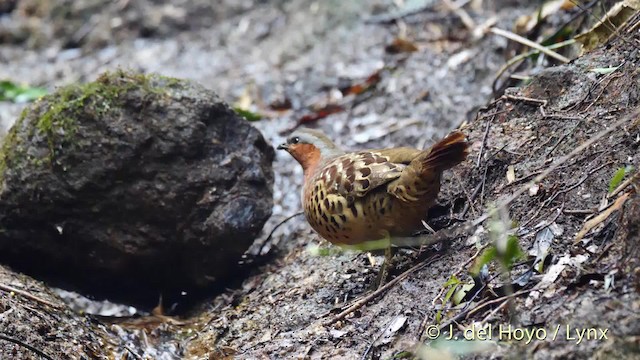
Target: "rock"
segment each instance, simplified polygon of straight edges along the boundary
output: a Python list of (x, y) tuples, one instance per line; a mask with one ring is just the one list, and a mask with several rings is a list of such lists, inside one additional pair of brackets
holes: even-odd
[(274, 151), (257, 130), (236, 114), (212, 92), (186, 81), (154, 75), (139, 75), (118, 72), (103, 74), (95, 83), (65, 88), (40, 100), (18, 120), (5, 139), (0, 158), (0, 260), (19, 269), (76, 287), (83, 291), (132, 302), (156, 302), (159, 295), (203, 289), (231, 276), (239, 258), (259, 233), (271, 213)]

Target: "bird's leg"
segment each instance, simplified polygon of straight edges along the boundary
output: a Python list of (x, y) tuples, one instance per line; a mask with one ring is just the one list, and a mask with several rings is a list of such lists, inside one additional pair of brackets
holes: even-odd
[(385, 253), (385, 258), (383, 264), (382, 264), (375, 283), (375, 287), (376, 289), (380, 287), (386, 283), (390, 271), (393, 267), (393, 258), (394, 252), (391, 246), (389, 246), (384, 249)]
[(357, 251), (378, 251), (384, 249), (385, 255), (385, 259), (378, 274), (377, 278), (374, 284), (376, 290), (385, 283), (393, 264), (393, 256), (394, 252), (391, 244), (394, 243), (394, 239), (386, 231), (381, 238), (377, 240), (368, 241), (354, 245), (340, 245), (342, 248)]

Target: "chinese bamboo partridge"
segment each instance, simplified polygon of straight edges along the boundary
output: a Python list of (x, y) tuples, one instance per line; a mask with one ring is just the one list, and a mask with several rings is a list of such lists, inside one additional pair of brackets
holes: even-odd
[(440, 189), (440, 181), (442, 172), (462, 162), (468, 154), (468, 145), (462, 132), (453, 132), (427, 150), (419, 150), (405, 147), (353, 152), (346, 152), (339, 148), (324, 134), (316, 130), (300, 129), (293, 133), (285, 143), (277, 147), (290, 153), (302, 166), (304, 173), (304, 183), (302, 193), (302, 203), (305, 215), (312, 228), (331, 243), (342, 245), (360, 245), (374, 241), (387, 240), (394, 246), (396, 239), (409, 237), (423, 228), (422, 221), (435, 201)]

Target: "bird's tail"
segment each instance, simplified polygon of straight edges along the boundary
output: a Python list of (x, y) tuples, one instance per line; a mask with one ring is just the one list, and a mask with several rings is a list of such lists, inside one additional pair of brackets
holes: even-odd
[(453, 167), (466, 159), (469, 151), (469, 146), (463, 133), (457, 131), (452, 133), (434, 145), (429, 149), (422, 152), (403, 170), (401, 177), (389, 185), (388, 191), (399, 199), (407, 203), (426, 204), (435, 200), (440, 188), (440, 178), (443, 171)]
[(461, 132), (455, 131), (440, 141), (424, 152), (415, 160), (419, 160), (421, 164), (421, 172), (440, 172), (449, 169), (465, 160), (469, 152), (469, 145), (465, 138), (465, 135)]

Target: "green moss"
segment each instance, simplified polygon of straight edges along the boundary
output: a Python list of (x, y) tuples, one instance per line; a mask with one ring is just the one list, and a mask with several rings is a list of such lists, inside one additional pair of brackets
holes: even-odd
[(132, 74), (121, 71), (103, 74), (94, 82), (82, 85), (74, 85), (63, 88), (53, 95), (54, 100), (46, 98), (51, 104), (49, 108), (39, 119), (36, 126), (39, 131), (52, 135), (62, 134), (68, 139), (74, 135), (76, 130), (76, 119), (83, 113), (90, 116), (99, 117), (112, 110), (121, 106), (122, 95), (130, 91), (141, 90), (145, 93), (163, 96), (168, 95), (168, 89), (181, 83), (178, 79), (155, 75)]
[[(0, 152), (0, 180), (3, 175), (7, 165), (13, 166), (17, 163), (25, 160), (30, 161), (35, 165), (52, 164), (56, 156), (56, 148), (63, 144), (65, 148), (75, 146), (74, 137), (78, 130), (79, 125), (79, 119), (97, 119), (104, 118), (108, 113), (119, 110), (122, 106), (126, 94), (133, 91), (140, 91), (143, 99), (171, 96), (171, 90), (183, 88), (184, 82), (179, 79), (157, 75), (134, 74), (120, 70), (104, 73), (94, 82), (78, 85), (72, 85), (61, 88), (54, 93), (46, 96), (33, 104), (33, 108), (24, 110), (20, 118), (9, 132), (3, 142)], [(19, 143), (26, 139), (19, 139), (18, 131), (24, 128), (24, 121), (33, 122), (26, 134), (30, 137), (37, 135), (45, 138), (49, 146), (49, 156), (45, 159), (27, 159)]]
[(2, 145), (0, 148), (0, 181), (3, 176), (7, 166), (7, 161), (11, 158), (15, 157), (15, 152), (19, 145), (17, 133), (17, 129), (20, 128), (26, 117), (28, 113), (28, 109), (26, 107), (22, 112), (19, 118), (16, 122), (14, 126), (10, 129), (6, 135), (2, 140)]

